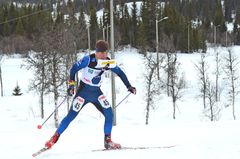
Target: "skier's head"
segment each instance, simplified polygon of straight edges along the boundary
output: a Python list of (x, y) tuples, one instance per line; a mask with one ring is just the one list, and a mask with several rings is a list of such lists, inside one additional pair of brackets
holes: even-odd
[(107, 59), (107, 58), (108, 52), (107, 54), (108, 48), (108, 42), (107, 42), (103, 40), (98, 40), (96, 43), (96, 58), (99, 59)]

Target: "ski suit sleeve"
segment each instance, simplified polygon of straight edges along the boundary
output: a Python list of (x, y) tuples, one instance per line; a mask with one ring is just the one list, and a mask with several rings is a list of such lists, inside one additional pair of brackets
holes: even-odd
[(127, 88), (131, 87), (131, 85), (126, 75), (122, 70), (120, 67), (116, 66), (117, 67), (111, 68), (111, 71), (118, 75), (123, 82)]
[(87, 67), (90, 61), (90, 56), (84, 56), (81, 60), (72, 65), (71, 69), (70, 70), (70, 80), (73, 80), (74, 82), (75, 78), (75, 74), (81, 69)]

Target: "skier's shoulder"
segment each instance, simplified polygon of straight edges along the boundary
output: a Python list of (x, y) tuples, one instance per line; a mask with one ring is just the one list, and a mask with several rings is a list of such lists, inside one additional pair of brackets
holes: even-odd
[(88, 55), (86, 55), (82, 57), (77, 63), (78, 66), (86, 67), (89, 63), (90, 61), (90, 56)]

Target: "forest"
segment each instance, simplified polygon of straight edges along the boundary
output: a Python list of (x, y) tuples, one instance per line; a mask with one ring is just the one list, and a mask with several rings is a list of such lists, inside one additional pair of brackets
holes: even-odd
[[(119, 0), (114, 3), (115, 12), (114, 13), (114, 32), (116, 49), (123, 47), (121, 46), (129, 45), (138, 49), (142, 52), (151, 51), (156, 51), (156, 19), (160, 20), (161, 18), (168, 17), (168, 19), (159, 22), (159, 52), (185, 52), (206, 51), (207, 44), (223, 45), (224, 46), (233, 44), (238, 45), (240, 42), (239, 26), (240, 22), (240, 12), (239, 7), (240, 2), (236, 0), (226, 0), (222, 1), (218, 0), (159, 0), (142, 0), (140, 7), (136, 7), (138, 2), (134, 0), (130, 3), (130, 1)], [(25, 1), (33, 3), (20, 3), (16, 1), (3, 3), (0, 6), (0, 44), (1, 52), (6, 53), (26, 53), (30, 50), (38, 50), (39, 39), (46, 34), (54, 34), (57, 40), (59, 35), (55, 34), (58, 29), (60, 34), (64, 30), (68, 37), (66, 41), (72, 45), (71, 50), (79, 50), (94, 49), (94, 45), (97, 39), (102, 39), (110, 36), (108, 29), (110, 25), (109, 0), (103, 1), (81, 1), (77, 0), (73, 1), (69, 0), (67, 1), (52, 1), (47, 3), (43, 1)], [(88, 43), (87, 30), (90, 29), (90, 49)], [(103, 16), (97, 16), (97, 12), (103, 10)], [(232, 29), (227, 29), (227, 26), (232, 26)], [(44, 41), (49, 40), (43, 37)]]

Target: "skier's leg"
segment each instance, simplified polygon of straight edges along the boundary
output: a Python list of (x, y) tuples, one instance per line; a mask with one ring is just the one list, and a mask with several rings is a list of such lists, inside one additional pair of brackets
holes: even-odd
[(98, 97), (98, 101), (93, 103), (99, 111), (103, 114), (105, 118), (104, 129), (104, 135), (105, 133), (104, 140), (104, 147), (107, 149), (117, 149), (121, 148), (121, 145), (113, 142), (111, 139), (111, 135), (113, 120), (113, 114), (111, 106), (103, 94)]
[(110, 135), (112, 130), (113, 120), (113, 114), (111, 106), (107, 100), (106, 99), (104, 95), (100, 95), (98, 98), (98, 101), (96, 101), (93, 103), (98, 110), (103, 114), (105, 118), (104, 127), (104, 134), (106, 135)]
[(61, 122), (58, 128), (55, 133), (51, 138), (50, 140), (46, 142), (45, 146), (49, 148), (50, 149), (58, 140), (60, 136), (65, 130), (69, 125), (75, 118), (83, 107), (88, 103), (84, 99), (79, 96), (78, 96), (73, 100), (71, 108), (67, 115)]
[(73, 121), (80, 111), (84, 106), (84, 105), (88, 104), (84, 101), (86, 100), (84, 99), (79, 96), (77, 97), (73, 100), (71, 108), (67, 115), (61, 122), (56, 132), (60, 135), (61, 135), (72, 121)]

